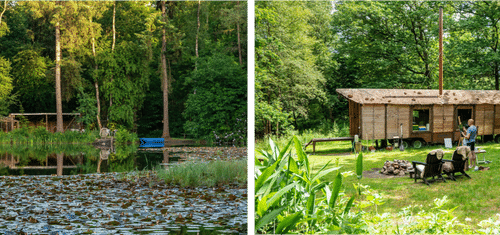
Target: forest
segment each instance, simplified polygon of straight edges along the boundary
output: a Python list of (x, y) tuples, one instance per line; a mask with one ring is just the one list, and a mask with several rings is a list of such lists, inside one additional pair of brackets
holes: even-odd
[[(332, 1), (293, 2), (257, 1), (255, 7), (255, 58), (256, 62), (255, 71), (255, 128), (256, 136), (281, 135), (296, 131), (315, 130), (319, 131), (348, 126), (348, 104), (334, 91), (338, 88), (438, 89), (438, 34), (439, 26), (438, 22), (439, 8), (444, 8), (444, 89), (473, 90), (498, 90), (500, 71), (500, 2), (480, 1)], [(348, 134), (348, 130), (340, 133)]]
[(214, 139), (220, 136), (227, 138), (239, 138), (246, 141), (247, 67), (247, 5), (245, 1), (43, 1), (2, 1), (0, 8), (0, 116), (16, 113), (82, 113), (80, 121), (89, 130), (105, 127), (112, 129), (121, 128), (136, 132), (139, 137), (173, 137)]

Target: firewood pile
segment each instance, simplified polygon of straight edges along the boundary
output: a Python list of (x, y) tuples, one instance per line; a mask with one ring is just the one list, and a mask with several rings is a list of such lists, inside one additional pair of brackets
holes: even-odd
[(392, 175), (403, 176), (408, 172), (410, 172), (414, 170), (412, 165), (410, 161), (404, 160), (395, 160), (393, 161), (387, 161), (385, 162), (383, 167), (380, 171), (380, 173), (388, 175)]

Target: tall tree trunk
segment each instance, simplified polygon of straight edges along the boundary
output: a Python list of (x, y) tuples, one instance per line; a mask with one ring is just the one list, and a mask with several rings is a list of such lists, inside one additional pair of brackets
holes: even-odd
[(200, 10), (201, 2), (200, 0), (198, 1), (197, 16), (197, 24), (196, 41), (195, 50), (196, 58), (200, 57), (199, 56), (198, 50), (199, 46), (199, 38), (200, 22)]
[[(163, 100), (163, 104), (164, 102), (163, 109), (163, 132), (162, 137), (168, 139), (170, 138), (169, 128), (168, 105), (168, 76), (167, 72), (166, 51), (166, 31), (165, 27), (163, 27), (162, 34), (162, 43), (161, 56), (162, 76), (162, 80)], [(163, 20), (166, 24), (167, 20), (165, 4), (165, 1), (161, 1), (161, 7)]]
[[(60, 26), (59, 17), (56, 22), (55, 29), (56, 51), (56, 64), (55, 71), (56, 105), (57, 118), (56, 131), (58, 132), (63, 132), (63, 123), (62, 110), (61, 87), (61, 57), (60, 34)], [(60, 4), (59, 0), (56, 4), (56, 5), (60, 5)]]
[[(116, 1), (114, 1), (113, 4), (113, 10), (112, 27), (112, 35), (113, 39), (112, 44), (112, 52), (114, 55), (114, 51), (116, 40), (116, 33), (115, 24), (116, 6)], [(110, 99), (109, 110), (111, 110), (112, 102), (112, 94), (110, 91)], [(111, 85), (113, 81), (113, 74), (111, 77)], [(109, 117), (109, 111), (108, 113), (108, 119)]]
[[(237, 34), (238, 46), (239, 58), (239, 62), (241, 66), (242, 64), (242, 53), (241, 48), (240, 31), (240, 26), (239, 21), (238, 19), (237, 26)], [(240, 2), (238, 1), (237, 0), (238, 9), (239, 11), (239, 6)]]
[[(95, 86), (96, 92), (97, 110), (97, 121), (99, 129), (100, 131), (102, 128), (102, 126), (100, 118), (100, 107), (99, 88), (98, 79), (96, 76), (95, 81)], [(92, 27), (92, 50), (95, 63), (96, 62), (96, 58), (95, 41), (94, 32)], [(95, 71), (99, 70), (98, 69), (98, 65), (97, 62), (94, 67)], [(92, 22), (92, 17), (90, 20), (91, 24)]]

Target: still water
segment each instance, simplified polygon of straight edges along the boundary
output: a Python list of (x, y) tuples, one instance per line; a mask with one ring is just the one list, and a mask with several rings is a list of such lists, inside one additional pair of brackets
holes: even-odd
[(184, 161), (232, 160), (246, 158), (246, 148), (230, 147), (171, 147), (152, 149), (139, 148), (135, 145), (118, 146), (97, 148), (92, 145), (78, 144), (68, 144), (66, 145), (0, 145), (0, 175), (68, 175), (113, 172), (127, 172), (141, 170), (150, 170), (160, 165), (166, 166)]
[(160, 149), (140, 149), (132, 145), (109, 148), (96, 148), (91, 145), (0, 145), (0, 214), (0, 234), (81, 234), (85, 233), (112, 234), (229, 234), (246, 233), (247, 223), (247, 195), (246, 186), (229, 186), (185, 188), (161, 183), (151, 176), (148, 170), (160, 166), (169, 166), (185, 161), (228, 160), (246, 158), (246, 148), (180, 147), (171, 147)]
[(68, 175), (111, 172), (124, 172), (138, 170), (146, 170), (164, 162), (169, 163), (179, 161), (179, 156), (174, 155), (170, 157), (170, 153), (140, 151), (136, 146), (132, 145), (107, 148), (97, 148), (91, 145), (71, 144), (66, 145), (34, 145), (30, 146), (16, 145), (0, 145), (0, 175)]

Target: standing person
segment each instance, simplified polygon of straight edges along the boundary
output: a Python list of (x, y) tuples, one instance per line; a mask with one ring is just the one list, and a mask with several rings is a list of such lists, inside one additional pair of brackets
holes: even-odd
[(462, 135), (467, 141), (467, 146), (469, 146), (471, 150), (471, 162), (473, 165), (469, 168), (475, 167), (475, 170), (477, 170), (476, 168), (478, 167), (477, 164), (475, 152), (475, 141), (477, 134), (477, 129), (475, 125), (474, 126), (474, 121), (473, 119), (469, 119), (468, 122), (469, 128), (467, 129), (466, 136), (462, 131)]

